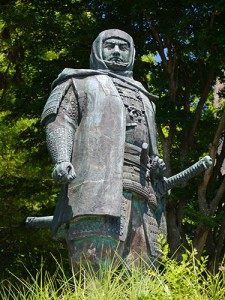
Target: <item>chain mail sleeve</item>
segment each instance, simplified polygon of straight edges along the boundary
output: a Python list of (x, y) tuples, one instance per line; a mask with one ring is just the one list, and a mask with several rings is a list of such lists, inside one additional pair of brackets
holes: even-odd
[[(74, 137), (75, 132), (79, 122), (79, 108), (78, 101), (76, 96), (76, 92), (72, 83), (72, 80), (68, 80), (68, 82), (61, 87), (61, 91), (57, 94), (59, 98), (56, 97), (54, 89), (52, 93), (53, 95), (52, 106), (58, 106), (54, 113), (50, 114), (46, 117), (44, 122), (46, 126), (46, 137), (47, 147), (49, 151), (53, 161), (56, 164), (63, 162), (67, 162), (71, 161), (72, 150)], [(51, 100), (51, 94), (49, 98)]]

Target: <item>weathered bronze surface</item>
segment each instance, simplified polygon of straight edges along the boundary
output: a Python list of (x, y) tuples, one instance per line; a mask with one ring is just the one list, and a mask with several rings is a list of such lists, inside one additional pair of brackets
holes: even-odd
[(62, 185), (61, 192), (55, 212), (52, 224), (52, 238), (57, 239), (65, 239), (68, 245), (69, 255), (73, 268), (78, 269), (81, 261), (89, 260), (96, 269), (102, 264), (111, 260), (115, 251), (129, 263), (139, 261), (140, 256), (147, 262), (156, 260), (159, 255), (158, 237), (160, 233), (166, 236), (165, 204), (160, 196), (165, 193), (164, 185), (158, 184), (163, 180), (164, 162), (158, 156), (154, 101), (157, 97), (148, 93), (140, 82), (134, 81), (132, 72), (135, 54), (134, 44), (130, 35), (118, 29), (102, 31), (93, 43), (90, 58), (90, 69), (65, 69), (53, 83), (52, 90), (42, 114), (42, 124), (46, 126), (47, 140), (47, 145), (55, 165), (52, 175), (54, 180)]

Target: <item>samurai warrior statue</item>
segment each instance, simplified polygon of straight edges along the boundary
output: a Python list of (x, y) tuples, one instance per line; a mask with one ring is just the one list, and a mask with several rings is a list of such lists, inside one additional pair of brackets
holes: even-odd
[(157, 137), (155, 119), (155, 106), (154, 101), (157, 97), (149, 93), (140, 82), (134, 80), (132, 71), (134, 62), (135, 52), (133, 40), (129, 34), (117, 29), (102, 31), (93, 43), (90, 58), (90, 69), (64, 69), (52, 85), (52, 91), (43, 110), (41, 123), (46, 126), (47, 146), (55, 164), (52, 176), (55, 181), (61, 185), (61, 191), (56, 208), (52, 225), (52, 237), (57, 240), (64, 239), (67, 244), (72, 267), (78, 269), (81, 261), (89, 261), (96, 268), (117, 253), (129, 264), (139, 262), (140, 258), (147, 262), (153, 262), (159, 255), (159, 234), (166, 234), (165, 208), (162, 199), (156, 195), (155, 187), (162, 177), (165, 167), (163, 160), (158, 158)]

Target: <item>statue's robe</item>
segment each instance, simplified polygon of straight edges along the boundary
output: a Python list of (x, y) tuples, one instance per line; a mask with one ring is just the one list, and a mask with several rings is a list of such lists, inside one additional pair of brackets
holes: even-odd
[[(126, 133), (126, 113), (124, 105), (120, 95), (113, 82), (114, 77), (137, 89), (141, 95), (148, 131), (149, 157), (153, 158), (158, 155), (157, 144), (157, 137), (155, 125), (155, 106), (153, 102), (154, 96), (148, 93), (140, 83), (132, 79), (119, 76), (109, 72), (90, 70), (83, 70), (65, 69), (53, 84), (53, 90), (47, 102), (42, 115), (42, 124), (51, 117), (61, 115), (60, 125), (53, 121), (51, 126), (58, 126), (75, 127), (75, 133), (73, 139), (73, 148), (71, 160), (76, 172), (76, 179), (67, 185), (63, 185), (60, 198), (55, 211), (52, 230), (53, 237), (60, 237), (60, 232), (64, 228), (74, 219), (86, 216), (109, 216), (117, 218), (121, 218), (121, 208), (123, 196), (123, 171)], [(66, 96), (77, 110), (77, 116), (76, 120), (70, 119), (68, 113), (63, 116), (63, 109), (65, 113), (66, 108), (60, 108)], [(68, 97), (68, 93), (72, 94)]]

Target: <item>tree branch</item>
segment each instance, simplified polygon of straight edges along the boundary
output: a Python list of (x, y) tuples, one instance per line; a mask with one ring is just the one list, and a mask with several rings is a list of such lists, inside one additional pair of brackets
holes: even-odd
[(220, 185), (219, 189), (217, 191), (216, 195), (212, 201), (210, 205), (210, 215), (213, 215), (216, 211), (219, 203), (222, 197), (225, 192), (225, 178), (224, 176), (222, 183)]
[(197, 106), (197, 107), (193, 120), (192, 124), (193, 124), (191, 129), (190, 131), (188, 144), (190, 144), (187, 146), (192, 146), (193, 141), (194, 137), (194, 134), (196, 130), (199, 120), (200, 119), (203, 107), (206, 101), (211, 88), (211, 85), (213, 78), (215, 70), (215, 68), (213, 65), (209, 71), (204, 87), (201, 98)]
[(170, 151), (171, 148), (174, 135), (174, 130), (172, 126), (172, 124), (170, 127), (168, 137), (165, 137), (162, 130), (161, 126), (159, 125), (157, 128), (158, 133), (162, 144), (163, 152), (163, 158), (166, 165), (166, 170), (167, 174), (165, 175), (170, 176), (172, 176), (171, 164)]
[(150, 28), (153, 34), (153, 36), (155, 39), (158, 45), (158, 51), (160, 56), (162, 60), (163, 65), (168, 72), (168, 62), (165, 55), (164, 50), (163, 42), (162, 41), (157, 30), (156, 29), (153, 25), (153, 22), (151, 21), (148, 23), (150, 24)]

